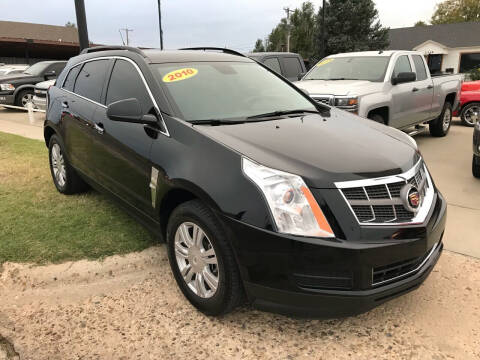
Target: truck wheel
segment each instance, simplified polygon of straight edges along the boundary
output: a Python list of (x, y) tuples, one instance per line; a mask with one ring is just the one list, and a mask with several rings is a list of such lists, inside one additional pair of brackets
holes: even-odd
[(385, 125), (385, 121), (382, 115), (378, 114), (372, 114), (368, 116), (368, 118), (374, 121)]
[(197, 200), (192, 200), (179, 205), (173, 212), (170, 217), (167, 228), (167, 247), (169, 262), (176, 281), (182, 292), (192, 305), (207, 315), (221, 315), (231, 311), (243, 300), (243, 289), (238, 268), (234, 255), (223, 228), (211, 210)]
[(57, 135), (52, 135), (49, 142), (49, 160), (51, 173), (54, 184), (59, 192), (67, 195), (79, 193), (85, 191), (88, 187), (84, 181), (80, 177), (69, 163), (64, 151), (64, 147)]
[(23, 90), (18, 93), (15, 99), (15, 106), (24, 107), (26, 108), (29, 101), (31, 102), (33, 97), (34, 93), (33, 89), (25, 89), (27, 90)]
[(480, 157), (475, 155), (473, 155), (472, 164), (472, 173), (474, 177), (479, 178), (480, 178)]
[(461, 119), (463, 125), (471, 127), (473, 127), (480, 117), (480, 102), (475, 102), (467, 105), (463, 108), (460, 115)]
[(443, 137), (447, 135), (449, 131), (451, 125), (452, 117), (452, 106), (449, 102), (445, 102), (442, 112), (438, 118), (430, 122), (429, 126), (430, 134), (435, 137)]

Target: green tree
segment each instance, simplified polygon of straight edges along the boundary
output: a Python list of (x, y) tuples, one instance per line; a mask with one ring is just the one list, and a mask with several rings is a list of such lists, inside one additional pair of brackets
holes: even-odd
[[(378, 12), (372, 0), (331, 0), (325, 4), (326, 12), (325, 20), (326, 30), (326, 54), (334, 54), (344, 52), (375, 50), (380, 50), (384, 49), (389, 45), (388, 32), (388, 28), (383, 28), (378, 18)], [(318, 36), (320, 36), (322, 15), (320, 10), (317, 17), (318, 27)]]
[(480, 21), (480, 0), (446, 0), (436, 6), (436, 9), (432, 17), (431, 22), (433, 24), (456, 23), (461, 22)]
[(311, 2), (304, 2), (299, 9), (296, 9), (290, 17), (291, 32), (290, 43), (290, 51), (298, 53), (305, 59), (311, 59), (316, 53), (315, 43), (316, 29), (316, 16), (314, 6)]
[(254, 46), (253, 52), (265, 52), (265, 48), (262, 40), (258, 38), (255, 44), (255, 48)]
[(267, 51), (286, 51), (286, 44), (288, 31), (287, 22), (286, 18), (282, 18), (279, 24), (273, 29), (268, 38)]
[(417, 21), (414, 25), (415, 27), (422, 26), (427, 26), (427, 22), (426, 24), (425, 22), (420, 20), (421, 21)]

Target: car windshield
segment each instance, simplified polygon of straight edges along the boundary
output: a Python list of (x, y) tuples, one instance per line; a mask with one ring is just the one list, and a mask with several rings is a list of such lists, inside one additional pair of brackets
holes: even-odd
[(49, 64), (47, 63), (40, 62), (31, 66), (24, 71), (25, 74), (32, 75), (41, 75), (41, 74), (46, 68)]
[(316, 111), (315, 106), (300, 93), (285, 82), (256, 63), (234, 62), (197, 62), (195, 63), (184, 63), (152, 64), (153, 72), (166, 91), (170, 101), (175, 104), (182, 119), (189, 121), (220, 119), (244, 119), (258, 115), (295, 110)]
[(375, 82), (383, 82), (390, 57), (386, 56), (356, 56), (354, 57), (341, 57), (327, 58), (322, 60), (307, 74), (303, 80), (365, 80)]

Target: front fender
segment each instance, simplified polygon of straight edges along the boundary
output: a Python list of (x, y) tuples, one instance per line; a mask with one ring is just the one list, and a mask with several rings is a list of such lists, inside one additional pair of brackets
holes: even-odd
[[(360, 116), (367, 118), (369, 113), (373, 110), (384, 107), (386, 107), (390, 109), (391, 103), (392, 98), (390, 93), (372, 93), (374, 94), (369, 94), (361, 97), (359, 101), (360, 104), (359, 113)], [(386, 119), (387, 121), (390, 119)]]

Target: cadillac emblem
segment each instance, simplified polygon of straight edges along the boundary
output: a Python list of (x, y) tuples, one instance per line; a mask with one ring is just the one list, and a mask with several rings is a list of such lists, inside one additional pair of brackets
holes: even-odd
[(400, 195), (403, 204), (406, 210), (416, 213), (419, 209), (421, 205), (422, 198), (418, 190), (414, 185), (410, 184), (406, 184), (400, 191)]

